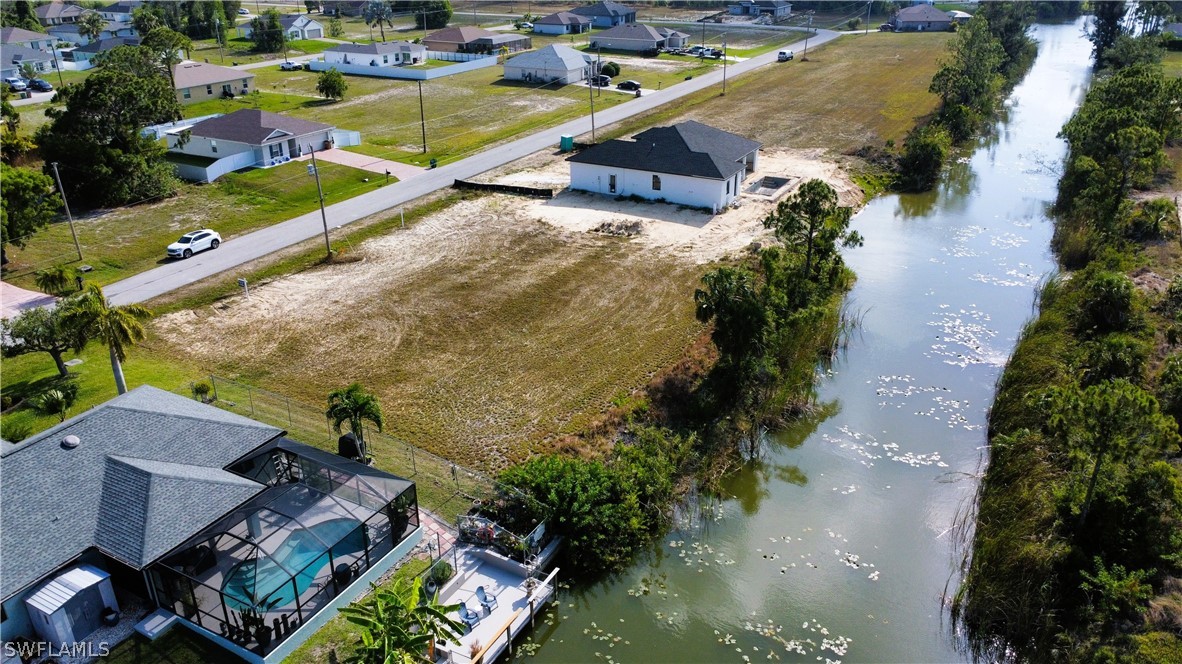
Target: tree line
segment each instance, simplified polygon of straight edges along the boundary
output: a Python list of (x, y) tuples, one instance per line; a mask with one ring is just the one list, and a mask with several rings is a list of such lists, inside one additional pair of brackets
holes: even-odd
[[(1127, 274), (1139, 263), (1174, 272), (1176, 259), (1159, 259), (1161, 248), (1179, 240), (1178, 210), (1170, 199), (1131, 200), (1133, 191), (1151, 188), (1166, 170), (1165, 146), (1182, 132), (1182, 81), (1166, 77), (1151, 55), (1161, 52), (1156, 35), (1132, 36), (1123, 3), (1098, 2), (1091, 32), (1097, 75), (1082, 104), (1060, 131), (1068, 146), (1055, 207), (1055, 247), (1061, 266), (1074, 272), (1048, 280), (1040, 292), (1038, 317), (1027, 325), (1001, 378), (990, 418), (990, 464), (980, 487), (977, 524), (968, 572), (954, 602), (954, 617), (967, 628), (970, 651), (979, 658), (1048, 661), (1060, 656), (1074, 662), (1182, 662), (1182, 442), (1177, 431), (1182, 405), (1182, 278), (1176, 275), (1162, 294), (1136, 285)], [(1116, 56), (1145, 50), (1149, 58)]]

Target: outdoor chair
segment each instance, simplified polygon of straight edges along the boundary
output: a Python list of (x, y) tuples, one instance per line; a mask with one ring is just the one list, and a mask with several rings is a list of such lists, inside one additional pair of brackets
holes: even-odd
[(474, 629), (480, 620), (480, 615), (468, 608), (465, 603), (461, 603), (459, 609), (459, 616), (462, 622), (463, 622), (468, 626), (470, 630)]
[(497, 606), (497, 599), (495, 595), (487, 594), (483, 586), (477, 586), (475, 593), (476, 597), (480, 604), (485, 609), (491, 614), (493, 606)]

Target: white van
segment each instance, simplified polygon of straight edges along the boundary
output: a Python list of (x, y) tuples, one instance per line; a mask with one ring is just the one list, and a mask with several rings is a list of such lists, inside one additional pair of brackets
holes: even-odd
[(777, 58), (778, 62), (784, 62), (789, 61), (794, 59), (794, 52), (790, 51), (779, 51)]

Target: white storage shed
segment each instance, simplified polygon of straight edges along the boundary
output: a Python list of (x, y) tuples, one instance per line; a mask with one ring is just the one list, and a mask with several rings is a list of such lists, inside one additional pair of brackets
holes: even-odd
[(83, 640), (102, 625), (102, 616), (106, 609), (119, 610), (109, 574), (91, 565), (79, 565), (53, 578), (25, 601), (31, 623), (39, 636), (49, 643), (73, 643)]

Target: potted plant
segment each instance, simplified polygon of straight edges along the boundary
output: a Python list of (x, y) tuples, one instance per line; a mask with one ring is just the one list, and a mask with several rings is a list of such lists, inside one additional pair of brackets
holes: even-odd
[(209, 396), (213, 389), (211, 384), (206, 381), (200, 381), (192, 385), (192, 390), (196, 398), (203, 403), (209, 403), (210, 401)]

